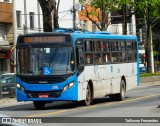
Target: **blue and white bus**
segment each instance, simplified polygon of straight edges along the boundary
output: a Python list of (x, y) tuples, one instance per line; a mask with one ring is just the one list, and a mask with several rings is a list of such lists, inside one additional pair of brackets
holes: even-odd
[(82, 101), (85, 105), (89, 105), (92, 103), (92, 99), (97, 98), (108, 96), (112, 99), (117, 100), (125, 100), (125, 92), (139, 85), (139, 62), (137, 37), (135, 36), (116, 35), (110, 34), (106, 32), (84, 33), (79, 32), (67, 33), (54, 33), (36, 33), (32, 34), (20, 35), (17, 40), (16, 53), (16, 60), (17, 64), (16, 71), (16, 83), (17, 81), (16, 89), (16, 93), (17, 101), (32, 101), (36, 109), (44, 109), (46, 103), (50, 103), (54, 101)]

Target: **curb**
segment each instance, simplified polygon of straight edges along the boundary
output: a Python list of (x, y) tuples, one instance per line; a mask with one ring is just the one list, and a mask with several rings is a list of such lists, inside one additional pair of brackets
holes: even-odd
[(160, 81), (160, 76), (153, 76), (149, 77), (141, 77), (140, 79), (140, 83), (144, 83), (153, 82)]
[(28, 104), (33, 103), (29, 101), (27, 102), (17, 102), (16, 98), (2, 98), (4, 99), (0, 99), (0, 108), (5, 107), (15, 106), (20, 105)]
[(140, 86), (149, 85), (159, 85), (160, 83), (160, 81), (149, 81), (151, 82), (146, 82), (140, 83)]

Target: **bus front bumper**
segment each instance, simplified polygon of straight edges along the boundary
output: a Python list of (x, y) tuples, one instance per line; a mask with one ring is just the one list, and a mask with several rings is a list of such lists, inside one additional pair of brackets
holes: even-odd
[(25, 101), (47, 101), (45, 102), (49, 101), (47, 102), (56, 101), (77, 101), (78, 99), (78, 93), (76, 93), (76, 89), (75, 88), (77, 87), (73, 87), (69, 89), (68, 90), (63, 92), (62, 90), (55, 91), (45, 92), (38, 92), (34, 91), (36, 92), (30, 91), (21, 91), (20, 89), (16, 88), (16, 97), (18, 102)]

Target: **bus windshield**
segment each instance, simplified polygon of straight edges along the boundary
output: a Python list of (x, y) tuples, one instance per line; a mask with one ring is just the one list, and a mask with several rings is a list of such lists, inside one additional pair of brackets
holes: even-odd
[(72, 47), (59, 47), (43, 48), (39, 48), (31, 47), (32, 46), (25, 48), (19, 48), (17, 51), (18, 56), (17, 57), (18, 66), (17, 69), (17, 74), (32, 75), (60, 75), (73, 73), (74, 69), (74, 64), (73, 51)]

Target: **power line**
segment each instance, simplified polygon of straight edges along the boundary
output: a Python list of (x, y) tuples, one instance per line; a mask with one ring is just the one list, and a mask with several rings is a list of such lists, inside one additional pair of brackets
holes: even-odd
[(59, 19), (60, 20), (65, 17), (68, 13), (70, 11), (66, 11), (68, 12)]

